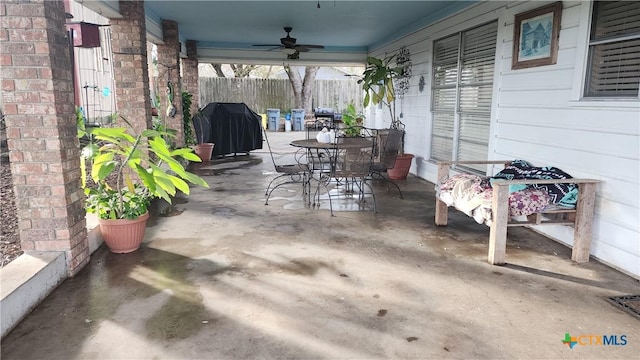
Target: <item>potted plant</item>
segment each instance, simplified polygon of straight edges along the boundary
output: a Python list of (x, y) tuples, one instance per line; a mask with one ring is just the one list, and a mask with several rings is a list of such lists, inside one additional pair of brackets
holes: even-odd
[(342, 121), (344, 125), (343, 131), (346, 136), (359, 136), (359, 127), (363, 126), (364, 115), (357, 112), (356, 108), (353, 102), (350, 102), (346, 107), (342, 113)]
[(201, 160), (207, 162), (211, 160), (212, 153), (215, 143), (205, 142), (205, 134), (209, 133), (210, 129), (210, 124), (208, 119), (202, 113), (200, 108), (193, 117), (193, 123), (197, 140), (197, 142), (194, 148), (196, 153)]
[[(366, 108), (370, 102), (375, 105), (381, 103), (385, 105), (389, 111), (391, 119), (391, 128), (403, 131), (403, 140), (404, 138), (404, 125), (396, 115), (395, 98), (395, 91), (394, 80), (403, 74), (403, 68), (399, 66), (391, 66), (396, 55), (392, 55), (383, 59), (373, 57), (367, 57), (367, 63), (362, 78), (357, 81), (362, 87), (365, 93), (363, 104)], [(405, 179), (409, 171), (414, 154), (404, 153), (404, 141), (402, 141), (394, 168), (388, 170), (389, 177), (394, 180)]]
[[(92, 128), (84, 131), (79, 128), (79, 136), (83, 136), (85, 132), (89, 132), (90, 137), (95, 140), (83, 148), (82, 157), (91, 161), (91, 177), (96, 186), (86, 186), (86, 170), (83, 166), (83, 185), (85, 189), (87, 212), (96, 214), (99, 219), (100, 229), (105, 242), (112, 252), (121, 253), (132, 252), (139, 248), (143, 240), (147, 220), (149, 216), (148, 208), (153, 198), (161, 198), (170, 203), (177, 190), (189, 195), (189, 183), (208, 187), (207, 183), (201, 178), (185, 170), (179, 160), (201, 161), (189, 148), (171, 149), (166, 140), (168, 133), (150, 129), (132, 135), (124, 128)], [(126, 124), (133, 128), (125, 119), (121, 117)]]

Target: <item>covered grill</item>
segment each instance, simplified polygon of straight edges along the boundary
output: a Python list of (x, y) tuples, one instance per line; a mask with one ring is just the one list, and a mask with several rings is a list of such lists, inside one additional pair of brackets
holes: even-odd
[(263, 141), (260, 115), (251, 110), (245, 103), (209, 103), (209, 104), (200, 111), (193, 119), (196, 136), (198, 142), (211, 142), (215, 144), (213, 152), (213, 156), (218, 156), (230, 154), (247, 153), (256, 149), (262, 149), (262, 143)]
[(335, 117), (335, 113), (333, 108), (319, 108), (321, 107), (314, 109), (314, 115), (316, 119), (317, 120), (321, 118), (324, 119), (329, 119), (333, 121)]
[(319, 107), (314, 109), (315, 127), (321, 127), (325, 126), (331, 128), (336, 128), (336, 123), (341, 122), (342, 118), (342, 113), (335, 113), (333, 108), (323, 108)]

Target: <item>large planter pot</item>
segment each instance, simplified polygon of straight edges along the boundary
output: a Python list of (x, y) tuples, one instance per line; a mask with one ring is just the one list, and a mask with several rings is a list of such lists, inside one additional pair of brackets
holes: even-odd
[(412, 160), (415, 156), (413, 154), (405, 153), (402, 155), (397, 155), (396, 160), (394, 167), (387, 170), (388, 175), (391, 180), (405, 180), (409, 172), (411, 165)]
[(196, 155), (198, 155), (203, 162), (207, 162), (211, 160), (211, 158), (214, 146), (214, 143), (203, 143), (195, 145), (195, 151)]
[(150, 217), (148, 212), (135, 219), (131, 220), (127, 219), (108, 220), (106, 219), (98, 219), (102, 236), (106, 244), (113, 253), (130, 253), (140, 248), (144, 238), (147, 220)]

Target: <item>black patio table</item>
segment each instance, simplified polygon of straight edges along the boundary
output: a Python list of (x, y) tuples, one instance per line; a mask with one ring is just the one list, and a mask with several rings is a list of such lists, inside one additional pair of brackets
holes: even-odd
[[(311, 163), (309, 164), (310, 176), (315, 171), (325, 172), (330, 170), (334, 164), (332, 162), (335, 158), (335, 151), (337, 148), (338, 143), (326, 143), (320, 142), (315, 139), (302, 139), (300, 140), (295, 140), (290, 143), (291, 146), (307, 149), (308, 159)], [(340, 148), (345, 149), (352, 148), (356, 149), (366, 147), (371, 145), (371, 141), (364, 138), (353, 138), (356, 139), (361, 139), (361, 141), (355, 141), (353, 140), (347, 143), (340, 144)]]
[[(291, 146), (312, 149), (336, 149), (337, 145), (336, 143), (325, 143), (319, 142), (315, 139), (302, 139), (300, 140), (295, 140), (290, 143)], [(352, 141), (348, 143), (341, 144), (341, 148), (360, 148), (365, 147), (371, 144), (371, 142), (365, 138), (357, 138), (363, 141)]]
[[(350, 141), (338, 144), (334, 142), (328, 143), (319, 142), (315, 139), (307, 139), (295, 140), (290, 143), (291, 146), (307, 149), (307, 157), (309, 173), (309, 179), (314, 179), (318, 181), (316, 193), (314, 196), (314, 206), (319, 204), (319, 192), (321, 184), (323, 181), (328, 181), (331, 177), (336, 165), (338, 147), (341, 149), (359, 149), (373, 146), (371, 139), (363, 137), (353, 137)], [(318, 204), (315, 203), (316, 196), (318, 199)]]

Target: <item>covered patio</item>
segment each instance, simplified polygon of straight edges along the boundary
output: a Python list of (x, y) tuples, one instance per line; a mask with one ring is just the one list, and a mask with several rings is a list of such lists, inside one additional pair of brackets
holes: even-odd
[[(252, 9), (259, 21), (210, 21), (212, 11), (191, 11), (205, 3), (215, 7), (215, 14), (234, 13), (235, 2), (181, 2), (190, 19), (186, 23), (166, 1), (87, 1), (109, 19), (113, 53), (114, 96), (119, 96), (118, 113), (136, 121), (138, 129), (152, 125), (146, 41), (157, 42), (165, 71), (160, 81), (173, 81), (198, 94), (197, 62), (282, 63), (287, 51), (257, 51), (283, 37), (282, 26), (292, 25), (301, 43), (322, 44), (326, 50), (305, 52), (298, 64), (362, 63), (367, 55), (412, 54), (413, 73), (403, 105), (407, 128), (406, 149), (417, 155), (410, 178), (401, 184), (405, 200), (381, 186), (376, 188), (378, 215), (370, 211), (342, 211), (331, 217), (328, 210), (304, 207), (299, 186), (280, 187), (265, 207), (263, 190), (275, 174), (267, 150), (198, 166), (195, 171), (209, 182), (210, 189), (194, 188), (192, 195), (154, 213), (143, 249), (126, 256), (111, 254), (102, 246), (95, 252), (87, 233), (79, 169), (72, 72), (65, 29), (70, 2), (32, 0), (3, 3), (3, 99), (18, 203), (23, 250), (55, 257), (61, 270), (49, 287), (58, 287), (2, 340), (1, 356), (6, 359), (232, 358), (635, 358), (640, 351), (638, 319), (608, 303), (608, 297), (640, 294), (638, 225), (638, 86), (627, 96), (594, 100), (583, 92), (591, 39), (589, 31), (596, 2), (563, 1), (558, 64), (512, 69), (513, 32), (517, 16), (539, 7), (536, 2), (412, 2), (414, 7), (395, 6), (393, 2), (370, 2), (416, 18), (397, 20), (407, 26), (385, 29), (354, 23), (353, 19), (379, 25), (358, 8), (348, 11), (334, 5), (358, 2), (277, 2), (285, 9), (263, 2), (237, 2), (249, 6), (264, 3), (279, 16), (267, 24), (259, 7)], [(462, 214), (452, 212), (448, 228), (434, 226), (434, 190), (437, 126), (431, 102), (435, 93), (436, 45), (452, 36), (461, 37), (489, 24), (492, 28), (491, 67), (496, 79), (485, 88), (494, 91), (483, 107), (487, 159), (530, 159), (540, 165), (556, 164), (577, 177), (593, 177), (603, 181), (598, 191), (591, 262), (578, 264), (570, 261), (570, 227), (556, 226), (544, 236), (528, 229), (509, 229), (506, 265), (498, 267), (487, 264), (488, 229)], [(294, 150), (287, 144), (301, 133), (275, 133), (270, 136), (281, 159), (291, 158)], [(382, 31), (364, 43), (347, 43), (345, 34), (371, 34), (374, 28)], [(197, 37), (204, 24), (220, 24), (224, 29), (205, 33), (223, 37), (217, 39)], [(377, 127), (385, 127), (389, 119), (371, 108), (367, 118)], [(334, 20), (341, 25), (352, 25), (352, 30), (302, 18), (300, 14)], [(181, 129), (181, 104), (170, 125)], [(207, 15), (205, 21), (193, 21), (191, 13)], [(335, 27), (339, 43), (326, 34)], [(331, 9), (347, 19), (323, 13)], [(86, 20), (84, 12), (76, 12), (76, 20)], [(374, 11), (388, 17), (391, 11)]]
[[(606, 297), (638, 293), (638, 281), (594, 260), (579, 265), (570, 261), (570, 249), (526, 228), (509, 229), (507, 265), (500, 267), (487, 264), (488, 228), (459, 213), (452, 213), (449, 227), (434, 226), (434, 184), (413, 176), (400, 184), (406, 199), (377, 185), (378, 215), (370, 211), (337, 212), (333, 218), (326, 209), (311, 209), (303, 205), (299, 185), (286, 185), (275, 191), (268, 206), (264, 205), (264, 187), (275, 174), (266, 148), (244, 156), (232, 157), (199, 166), (195, 170), (209, 182), (210, 189), (194, 188), (190, 197), (177, 199), (172, 207), (159, 208), (148, 230), (143, 248), (129, 255), (115, 255), (102, 247), (91, 256), (91, 261), (75, 277), (67, 279), (2, 341), (2, 359), (93, 359), (348, 358), (372, 359), (379, 358), (635, 358), (640, 350), (638, 319), (608, 304)], [(289, 160), (295, 150), (287, 144), (302, 133), (269, 133), (278, 159)], [(596, 337), (615, 335), (619, 346), (596, 344)], [(562, 342), (567, 334), (583, 342), (572, 348)]]

